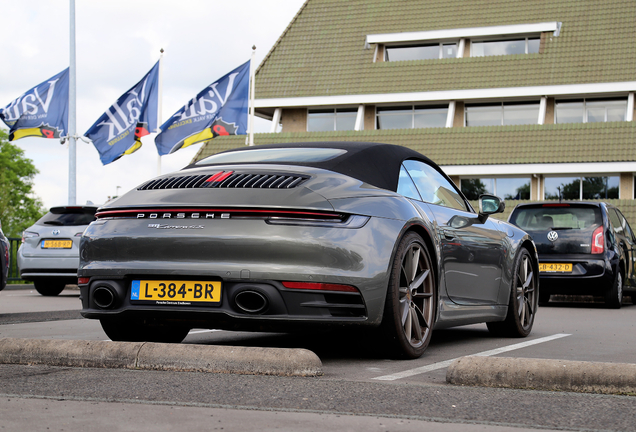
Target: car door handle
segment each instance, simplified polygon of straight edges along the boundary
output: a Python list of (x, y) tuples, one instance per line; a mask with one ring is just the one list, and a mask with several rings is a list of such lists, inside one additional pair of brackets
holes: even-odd
[(443, 230), (444, 237), (448, 240), (452, 240), (455, 239), (456, 236), (450, 231), (446, 230)]

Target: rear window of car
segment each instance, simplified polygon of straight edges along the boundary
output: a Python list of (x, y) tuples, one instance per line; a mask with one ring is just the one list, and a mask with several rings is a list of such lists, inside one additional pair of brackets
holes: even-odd
[(38, 225), (69, 226), (74, 226), (87, 225), (95, 220), (95, 216), (96, 208), (54, 208), (35, 223)]
[(510, 222), (525, 230), (577, 229), (586, 229), (598, 226), (602, 223), (601, 211), (598, 207), (589, 206), (585, 207), (581, 206), (551, 206), (548, 205), (539, 207), (523, 207), (515, 209), (511, 215)]
[(341, 149), (323, 148), (276, 148), (272, 149), (258, 149), (216, 154), (197, 162), (196, 165), (209, 165), (218, 164), (241, 163), (314, 163), (327, 161), (346, 153), (346, 150)]

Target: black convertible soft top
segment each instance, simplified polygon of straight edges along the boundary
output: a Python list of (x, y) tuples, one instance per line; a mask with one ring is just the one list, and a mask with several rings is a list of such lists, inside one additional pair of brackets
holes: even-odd
[[(389, 144), (359, 142), (306, 142), (302, 143), (292, 143), (265, 145), (239, 148), (217, 154), (222, 154), (262, 149), (283, 148), (329, 148), (347, 150), (344, 154), (328, 160), (319, 162), (262, 162), (264, 163), (298, 165), (316, 167), (344, 174), (379, 188), (396, 191), (398, 183), (400, 167), (403, 161), (408, 159), (419, 160), (431, 165), (446, 178), (448, 178), (436, 164), (421, 154), (407, 147)], [(201, 165), (193, 164), (185, 168), (201, 167)]]

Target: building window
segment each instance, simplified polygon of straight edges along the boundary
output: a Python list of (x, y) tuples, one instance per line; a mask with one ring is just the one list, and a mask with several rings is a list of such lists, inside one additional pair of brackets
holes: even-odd
[(475, 105), (467, 105), (465, 109), (465, 126), (488, 126), (511, 125), (534, 124), (538, 124), (539, 108), (539, 103), (496, 103), (498, 104)]
[(448, 106), (442, 106), (432, 107), (430, 106), (405, 106), (400, 107), (377, 108), (377, 129), (405, 129), (422, 128), (445, 127), (448, 113)]
[(620, 180), (619, 176), (596, 176), (594, 177), (546, 177), (544, 181), (544, 199), (549, 200), (557, 200), (561, 199), (570, 200), (603, 199), (619, 199), (619, 186)]
[(345, 131), (354, 130), (357, 113), (357, 109), (354, 108), (350, 109), (338, 109), (308, 110), (307, 129), (310, 132), (339, 131)]
[(462, 178), (460, 182), (462, 193), (470, 200), (477, 200), (481, 194), (493, 194), (508, 200), (530, 200), (530, 179), (523, 177), (516, 178), (512, 177), (502, 177), (500, 178)]
[(449, 58), (457, 58), (457, 43), (437, 43), (435, 44), (403, 46), (385, 46), (385, 61), (396, 61), (419, 60), (423, 60)]
[(534, 54), (539, 53), (540, 38), (536, 37), (527, 37), (517, 39), (507, 40), (475, 41), (471, 42), (471, 57), (477, 57), (520, 54)]
[(555, 123), (581, 123), (604, 122), (625, 121), (627, 109), (627, 99), (621, 99), (600, 100), (588, 99), (581, 99), (579, 100), (562, 100), (556, 102), (555, 119)]

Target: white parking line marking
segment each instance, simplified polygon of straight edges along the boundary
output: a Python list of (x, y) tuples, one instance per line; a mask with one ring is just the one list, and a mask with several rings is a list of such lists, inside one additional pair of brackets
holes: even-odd
[[(432, 371), (449, 367), (450, 364), (461, 357), (456, 358), (440, 362), (417, 368), (389, 375), (372, 378), (376, 380), (381, 380), (390, 381), (408, 377)], [(497, 355), (502, 353), (519, 349), (569, 336), (571, 335), (561, 333), (558, 334), (524, 342), (507, 346), (470, 355), (475, 356), (490, 356)]]
[(187, 334), (195, 334), (211, 332), (218, 332), (223, 330), (215, 329), (209, 329), (207, 330), (203, 330), (191, 331)]

